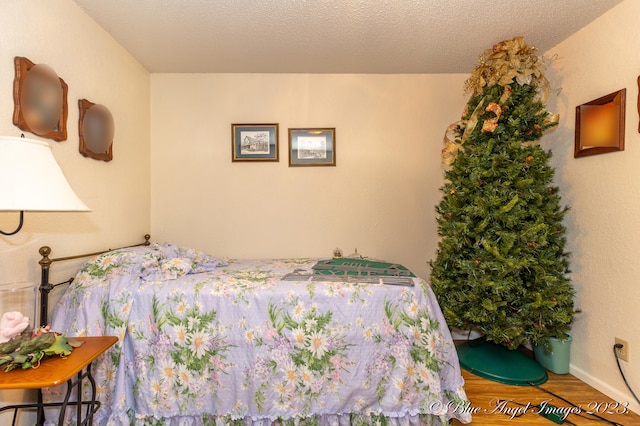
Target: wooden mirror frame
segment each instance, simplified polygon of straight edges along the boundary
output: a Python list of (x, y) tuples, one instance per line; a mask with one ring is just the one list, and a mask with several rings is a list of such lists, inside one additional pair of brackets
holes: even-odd
[(625, 134), (625, 118), (626, 88), (615, 92), (576, 107), (575, 143), (574, 152), (574, 158), (624, 150)]
[[(66, 125), (68, 114), (67, 96), (68, 92), (68, 87), (62, 78), (60, 78), (51, 70), (55, 78), (47, 79), (46, 83), (52, 85), (53, 90), (59, 91), (58, 84), (62, 91), (62, 105), (55, 106), (57, 111), (48, 111), (47, 114), (57, 114), (57, 123), (53, 126), (48, 126), (42, 129), (34, 128), (30, 118), (34, 114), (38, 114), (37, 107), (35, 111), (30, 109), (31, 107), (23, 102), (23, 95), (26, 90), (26, 85), (30, 71), (37, 65), (25, 57), (14, 57), (15, 70), (14, 89), (13, 93), (14, 101), (14, 105), (13, 124), (24, 131), (30, 132), (42, 137), (52, 139), (56, 141), (63, 141), (67, 139), (67, 134)], [(44, 67), (49, 67), (43, 64), (38, 64)]]
[[(107, 162), (113, 160), (113, 147), (114, 125), (113, 118), (110, 112), (105, 106), (91, 102), (85, 99), (78, 100), (79, 112), (79, 119), (78, 123), (79, 129), (79, 151), (83, 156)], [(87, 121), (88, 118), (91, 113), (97, 114), (93, 118), (101, 121), (100, 125), (95, 131), (99, 134), (88, 135), (85, 126), (91, 125), (94, 121)], [(100, 146), (105, 146), (98, 152), (94, 151), (91, 147), (95, 147), (97, 141)], [(93, 137), (98, 137), (100, 141), (90, 140)]]
[(640, 134), (640, 76), (638, 76), (637, 80), (638, 88), (637, 107), (638, 112), (639, 116), (639, 120), (638, 131)]

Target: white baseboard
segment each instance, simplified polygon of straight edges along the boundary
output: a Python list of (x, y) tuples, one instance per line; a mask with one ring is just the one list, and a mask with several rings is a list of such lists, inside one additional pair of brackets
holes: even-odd
[[(637, 403), (630, 394), (626, 393), (614, 388), (598, 379), (585, 372), (585, 371), (573, 365), (570, 365), (570, 373), (574, 376), (606, 395), (618, 403), (628, 403), (628, 408), (636, 414), (640, 414), (640, 404)], [(599, 402), (598, 400), (593, 402)]]

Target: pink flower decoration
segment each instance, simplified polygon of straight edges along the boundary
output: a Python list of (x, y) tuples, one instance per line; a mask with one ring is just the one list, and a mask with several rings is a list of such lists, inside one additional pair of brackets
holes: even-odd
[(15, 311), (4, 313), (0, 320), (0, 343), (6, 342), (23, 332), (29, 325), (29, 318), (24, 316), (22, 313)]

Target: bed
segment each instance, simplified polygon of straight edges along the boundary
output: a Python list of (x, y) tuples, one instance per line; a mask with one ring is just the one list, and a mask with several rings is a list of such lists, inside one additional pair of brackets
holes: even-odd
[[(93, 421), (99, 425), (265, 425), (280, 424), (319, 425), (381, 424), (414, 425), (446, 425), (454, 418), (465, 424), (471, 421), (455, 348), (440, 309), (427, 282), (414, 276), (400, 283), (382, 284), (383, 280), (313, 275), (318, 259), (230, 260), (215, 258), (197, 250), (166, 244), (127, 247), (93, 256), (81, 268), (53, 309), (51, 329), (72, 336), (115, 335), (120, 341), (96, 361), (93, 368), (98, 398), (102, 404)], [(45, 391), (45, 400), (57, 400), (62, 389), (54, 388)]]

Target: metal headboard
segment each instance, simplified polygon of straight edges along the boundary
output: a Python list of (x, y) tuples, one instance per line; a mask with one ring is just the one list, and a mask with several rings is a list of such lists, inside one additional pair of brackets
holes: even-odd
[(40, 324), (45, 327), (48, 323), (49, 294), (55, 287), (73, 282), (73, 277), (68, 280), (55, 284), (49, 283), (49, 273), (51, 264), (57, 262), (84, 258), (101, 254), (121, 248), (127, 248), (141, 246), (150, 246), (150, 234), (144, 234), (144, 243), (135, 244), (114, 249), (108, 249), (96, 252), (57, 258), (50, 258), (51, 248), (47, 246), (40, 247), (39, 252), (42, 257), (39, 262), (41, 269), (41, 281), (39, 289), (40, 293)]

